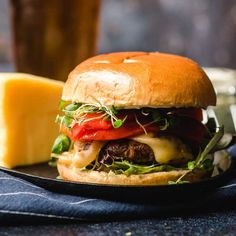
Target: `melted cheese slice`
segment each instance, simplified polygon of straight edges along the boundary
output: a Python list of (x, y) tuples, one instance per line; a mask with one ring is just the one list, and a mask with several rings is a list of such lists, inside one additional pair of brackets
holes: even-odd
[(73, 160), (72, 160), (75, 166), (79, 168), (81, 168), (85, 167), (94, 161), (97, 157), (102, 147), (104, 146), (105, 142), (101, 141), (93, 141), (90, 145), (88, 149), (86, 150), (78, 151), (80, 152), (75, 151), (74, 153)]
[(93, 162), (94, 161), (95, 161), (102, 147), (105, 145), (106, 141), (92, 141), (90, 145), (86, 150), (82, 150), (78, 151), (75, 149), (70, 152), (65, 152), (60, 155), (59, 154), (60, 163), (62, 163), (66, 165), (71, 165), (77, 168), (82, 168), (87, 166)]
[(0, 165), (6, 167), (11, 168), (16, 166), (27, 165), (41, 162), (48, 161), (50, 157), (50, 151), (54, 140), (58, 134), (58, 126), (55, 122), (55, 118), (58, 111), (57, 107), (59, 103), (64, 83), (62, 82), (50, 80), (42, 77), (19, 73), (0, 73)]
[[(156, 161), (160, 164), (179, 163), (188, 161), (193, 159), (193, 155), (188, 149), (186, 145), (182, 143), (179, 139), (172, 137), (162, 137), (156, 138), (152, 133), (147, 135), (142, 135), (131, 138), (129, 138), (135, 141), (146, 144), (152, 148)], [(104, 145), (105, 145), (106, 141), (93, 141), (86, 150), (77, 151), (75, 148), (72, 152), (64, 152), (60, 157), (60, 162), (66, 165), (72, 165), (79, 168), (82, 168), (87, 166), (95, 160), (99, 154), (100, 151)]]
[(153, 133), (148, 135), (143, 135), (137, 136), (132, 138), (132, 140), (142, 143), (146, 144), (152, 148), (155, 158), (156, 161), (161, 164), (176, 163), (180, 163), (187, 160), (191, 160), (194, 158), (193, 157), (190, 151), (188, 151), (187, 147), (180, 140), (173, 137), (154, 137)]

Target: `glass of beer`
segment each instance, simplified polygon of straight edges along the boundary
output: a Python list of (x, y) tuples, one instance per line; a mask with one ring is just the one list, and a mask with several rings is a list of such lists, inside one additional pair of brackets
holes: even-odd
[(78, 64), (85, 59), (94, 55), (96, 48), (96, 39), (100, 5), (100, 0), (94, 0), (90, 1), (84, 0), (52, 0), (48, 1), (36, 0), (10, 0), (13, 34), (14, 58), (17, 71), (30, 73), (64, 81), (66, 80), (69, 72)]

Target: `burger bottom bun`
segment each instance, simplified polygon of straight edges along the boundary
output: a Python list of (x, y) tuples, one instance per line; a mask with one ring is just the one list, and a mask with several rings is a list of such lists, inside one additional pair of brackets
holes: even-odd
[[(62, 179), (70, 181), (78, 182), (93, 183), (98, 184), (121, 185), (164, 185), (168, 184), (168, 181), (175, 181), (181, 176), (187, 172), (187, 170), (176, 170), (146, 174), (138, 174), (127, 176), (123, 174), (116, 174), (112, 171), (108, 172), (100, 171), (85, 171), (72, 165), (65, 165), (65, 163), (61, 163), (59, 158), (57, 165), (58, 171)], [(198, 170), (190, 174), (187, 174), (184, 180), (189, 180), (187, 181), (195, 182), (202, 179), (206, 176), (206, 172)]]

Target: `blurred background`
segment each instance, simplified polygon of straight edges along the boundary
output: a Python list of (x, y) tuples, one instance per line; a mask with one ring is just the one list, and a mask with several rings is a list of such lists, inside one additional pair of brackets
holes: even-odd
[[(212, 66), (236, 68), (236, 0), (200, 0), (196, 1), (180, 0), (101, 0), (99, 28), (97, 34), (97, 44), (96, 53), (101, 53), (113, 51), (141, 50), (148, 51), (158, 51), (175, 53), (188, 56), (196, 60), (203, 66)], [(13, 65), (13, 56), (11, 44), (10, 19), (9, 0), (0, 0), (0, 64)]]
[(214, 85), (218, 96), (219, 117), (226, 125), (226, 130), (232, 132), (236, 130), (236, 70), (226, 70), (226, 68), (236, 69), (236, 0), (129, 0), (52, 0), (48, 1), (36, 0), (0, 0), (0, 71), (16, 71), (25, 72), (65, 81), (69, 72), (80, 62), (95, 54), (116, 51), (156, 51), (173, 53), (189, 57), (197, 61), (201, 66), (208, 67), (206, 71)]

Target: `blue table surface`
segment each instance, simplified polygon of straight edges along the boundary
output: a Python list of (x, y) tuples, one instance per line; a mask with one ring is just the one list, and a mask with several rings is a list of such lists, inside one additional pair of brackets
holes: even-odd
[(13, 226), (9, 227), (5, 226), (0, 228), (0, 235), (35, 235), (33, 236), (42, 235), (93, 235), (99, 236), (106, 235), (122, 235), (126, 236), (135, 235), (215, 235), (235, 235), (236, 229), (236, 210), (231, 210), (229, 211), (212, 213), (208, 214), (179, 216), (166, 217), (155, 219), (151, 219), (117, 222), (93, 223), (62, 224), (44, 225)]

